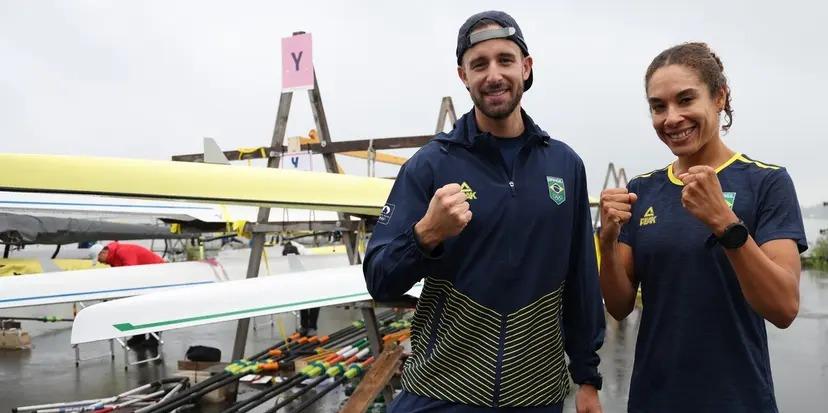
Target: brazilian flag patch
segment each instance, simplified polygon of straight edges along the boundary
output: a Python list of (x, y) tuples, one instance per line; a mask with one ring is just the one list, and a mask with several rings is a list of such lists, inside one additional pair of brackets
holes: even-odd
[(723, 194), (725, 201), (730, 209), (731, 209), (732, 211), (735, 200), (736, 193), (734, 192), (724, 192)]
[(552, 199), (557, 205), (561, 205), (566, 199), (564, 180), (558, 177), (547, 176), (546, 178), (550, 199)]

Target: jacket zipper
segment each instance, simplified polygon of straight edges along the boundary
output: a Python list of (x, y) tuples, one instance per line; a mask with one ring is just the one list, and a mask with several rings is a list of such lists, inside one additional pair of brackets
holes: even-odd
[[(507, 315), (501, 315), (501, 321), (498, 353), (495, 374), (495, 380), (493, 406), (498, 407), (500, 403), (500, 391), (502, 371), (502, 366), (505, 349), (505, 342), (507, 319)], [(505, 166), (505, 162), (503, 162), (505, 171), (507, 174), (508, 184), (512, 198), (515, 198), (517, 194), (516, 187), (514, 180), (516, 166), (522, 153), (527, 149), (527, 143), (520, 150), (517, 157), (511, 166), (511, 173)], [(508, 258), (510, 265), (513, 260), (512, 254), (513, 254), (512, 248), (513, 242), (509, 242)]]
[[(511, 166), (511, 172), (507, 171), (508, 176), (507, 177), (512, 197), (516, 197), (516, 186), (514, 181), (516, 166), (523, 152), (527, 150), (528, 146), (532, 144), (527, 141), (523, 145), (519, 151), (517, 157)], [(504, 164), (505, 167), (505, 161)]]

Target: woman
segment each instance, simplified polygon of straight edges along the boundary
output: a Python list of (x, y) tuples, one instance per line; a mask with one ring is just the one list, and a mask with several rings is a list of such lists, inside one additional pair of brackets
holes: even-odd
[(643, 310), (637, 342), (628, 406), (629, 412), (777, 412), (769, 361), (765, 319), (782, 329), (788, 327), (797, 315), (799, 304), (800, 253), (807, 248), (799, 206), (792, 181), (784, 168), (755, 160), (728, 148), (719, 135), (733, 124), (730, 93), (720, 59), (703, 43), (687, 43), (667, 49), (655, 58), (646, 72), (645, 87), (654, 129), (659, 138), (677, 158), (665, 168), (633, 178), (627, 189), (606, 189), (601, 196), (601, 285), (608, 311), (615, 318), (622, 321), (633, 309), (639, 284), (642, 292)]

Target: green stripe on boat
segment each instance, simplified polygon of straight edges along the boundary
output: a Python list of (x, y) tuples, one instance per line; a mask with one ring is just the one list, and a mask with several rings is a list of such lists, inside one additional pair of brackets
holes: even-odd
[(314, 300), (303, 301), (285, 304), (247, 309), (221, 313), (171, 320), (154, 322), (150, 323), (134, 325), (131, 323), (124, 323), (114, 324), (113, 327), (122, 332), (132, 331), (143, 328), (151, 328), (195, 321), (205, 320), (227, 316), (231, 316), (265, 310), (276, 309), (290, 306), (321, 302), (332, 300), (355, 297), (365, 295), (365, 292)]

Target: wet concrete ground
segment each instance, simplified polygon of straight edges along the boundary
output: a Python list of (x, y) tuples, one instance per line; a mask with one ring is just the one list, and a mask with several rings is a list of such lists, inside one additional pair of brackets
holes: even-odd
[[(781, 330), (767, 322), (767, 326), (771, 365), (779, 411), (783, 413), (826, 412), (828, 404), (828, 272), (812, 270), (802, 270), (800, 287), (801, 292), (800, 315), (788, 329)], [(627, 396), (633, 364), (634, 350), (640, 314), (637, 310), (620, 323), (607, 316), (607, 332), (604, 346), (599, 353), (602, 359), (601, 370), (604, 377), (604, 387), (600, 395), (605, 412), (609, 413), (626, 411)], [(568, 413), (575, 413), (573, 393), (569, 396), (563, 410)]]
[[(0, 412), (19, 406), (106, 397), (114, 395), (148, 382), (173, 375), (177, 369), (177, 361), (183, 358), (190, 345), (205, 345), (220, 348), (224, 362), (230, 358), (236, 326), (234, 321), (167, 332), (162, 335), (164, 342), (162, 349), (164, 360), (124, 368), (123, 350), (116, 345), (115, 360), (111, 361), (109, 357), (82, 362), (77, 369), (74, 364), (74, 353), (69, 344), (70, 326), (33, 337), (34, 347), (29, 351), (0, 351)], [(277, 322), (272, 327), (267, 318), (260, 316), (258, 329), (249, 331), (247, 345), (247, 355), (263, 349), (282, 339)], [(359, 311), (334, 308), (326, 308), (321, 311), (319, 328), (323, 331), (335, 331), (360, 318)], [(99, 354), (108, 354), (108, 343), (92, 343), (82, 346), (82, 357), (90, 357)], [(280, 316), (285, 329), (289, 333), (295, 331), (297, 321), (291, 313)], [(323, 403), (334, 410), (316, 409), (310, 411), (334, 411), (342, 397), (341, 392), (338, 397), (331, 397)], [(153, 355), (145, 351), (138, 352), (130, 351), (129, 357), (130, 362)], [(241, 398), (253, 394), (253, 390), (243, 386)], [(220, 411), (217, 405), (212, 409), (208, 406), (202, 411)]]
[[(232, 349), (235, 322), (231, 322), (167, 332), (163, 336), (165, 343), (163, 349), (164, 361), (148, 365), (132, 366), (125, 370), (122, 350), (116, 347), (116, 358), (113, 362), (106, 358), (84, 362), (76, 369), (74, 365), (74, 353), (69, 344), (70, 328), (68, 324), (44, 326), (24, 322), (24, 328), (33, 332), (33, 349), (29, 351), (0, 351), (0, 412), (19, 406), (110, 396), (153, 380), (172, 375), (176, 370), (177, 360), (182, 359), (188, 347), (195, 344), (217, 347), (222, 350), (223, 360), (227, 360)], [(828, 272), (806, 270), (802, 272), (801, 291), (801, 315), (789, 329), (780, 330), (768, 324), (771, 359), (777, 398), (781, 412), (824, 412), (828, 399)], [(601, 397), (605, 412), (626, 412), (626, 396), (630, 380), (637, 327), (638, 313), (633, 313), (622, 324), (608, 319), (606, 342), (600, 353), (602, 358), (601, 369), (605, 379)], [(341, 328), (361, 317), (356, 310), (325, 308), (320, 315), (320, 332), (330, 332)], [(267, 347), (280, 339), (278, 324), (271, 327), (265, 318), (259, 318), (260, 326), (248, 336), (248, 354)], [(344, 396), (339, 390), (326, 395), (311, 412), (336, 412)], [(108, 352), (108, 345), (103, 342), (82, 346), (82, 357)], [(295, 328), (296, 318), (290, 314), (281, 316), (285, 330), (292, 332)], [(566, 413), (575, 412), (573, 394), (566, 401)], [(9, 311), (5, 314), (27, 315), (22, 311)], [(253, 412), (262, 412), (274, 404), (270, 404)], [(202, 411), (221, 411), (218, 407), (208, 408)], [(129, 360), (134, 361), (137, 354), (132, 353)], [(253, 393), (243, 393), (241, 397), (248, 397)]]

